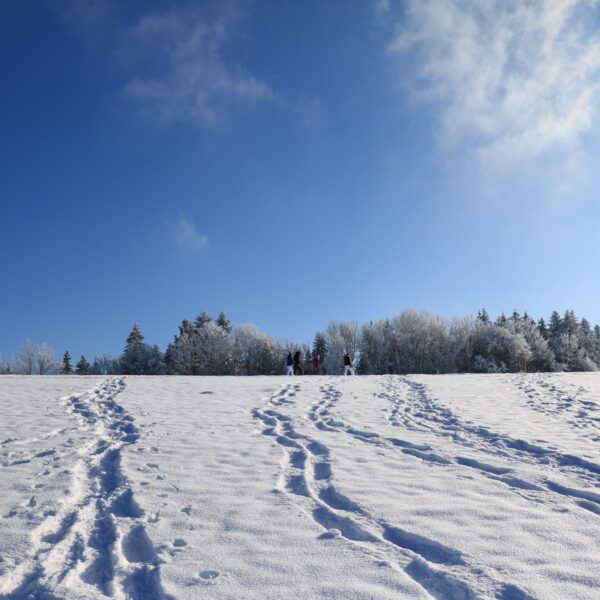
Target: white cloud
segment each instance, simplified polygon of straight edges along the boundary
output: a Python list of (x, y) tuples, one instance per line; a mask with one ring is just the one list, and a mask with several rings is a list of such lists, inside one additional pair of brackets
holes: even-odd
[(600, 39), (594, 27), (598, 5), (596, 0), (542, 0), (523, 2), (499, 0), (406, 0), (407, 11), (389, 47), (389, 54), (401, 58), (404, 68), (402, 74), (418, 100), (430, 102), (437, 112), (440, 124), (439, 139), (445, 150), (460, 150), (463, 146), (485, 166), (493, 170), (516, 165), (549, 154), (563, 154), (568, 162), (580, 151), (585, 134), (591, 131), (595, 120), (599, 94)]
[(168, 12), (144, 16), (128, 35), (127, 54), (137, 58), (140, 64), (148, 66), (149, 74), (131, 79), (122, 90), (123, 96), (132, 101), (142, 115), (163, 124), (176, 122), (191, 123), (203, 128), (211, 128), (223, 126), (231, 112), (252, 105), (278, 102), (278, 96), (268, 84), (255, 77), (242, 66), (233, 64), (224, 58), (225, 49), (237, 40), (240, 21), (244, 14), (234, 3), (222, 3), (210, 14), (197, 8), (172, 9)]
[(209, 243), (208, 236), (197, 232), (194, 224), (191, 220), (187, 219), (181, 214), (177, 219), (168, 223), (168, 227), (172, 238), (176, 245), (190, 250), (199, 251), (206, 249)]

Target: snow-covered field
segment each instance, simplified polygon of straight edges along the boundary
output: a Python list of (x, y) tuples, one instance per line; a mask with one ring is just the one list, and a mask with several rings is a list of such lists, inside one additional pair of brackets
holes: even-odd
[(0, 598), (48, 600), (62, 598), (369, 599), (414, 598), (584, 599), (600, 597), (600, 374), (552, 374), (540, 375), (201, 378), (167, 377), (0, 377)]

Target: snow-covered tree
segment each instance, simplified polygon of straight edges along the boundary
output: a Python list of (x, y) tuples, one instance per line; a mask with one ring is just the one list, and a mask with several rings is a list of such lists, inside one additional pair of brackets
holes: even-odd
[(36, 368), (37, 374), (42, 375), (59, 372), (59, 365), (54, 353), (53, 349), (44, 342), (38, 349), (36, 360)]
[(144, 341), (144, 337), (137, 323), (136, 322), (126, 340), (125, 348), (120, 360), (121, 364), (121, 373), (129, 375), (135, 375), (148, 374), (149, 369), (148, 364), (150, 348)]
[(531, 351), (523, 335), (510, 330), (506, 324), (493, 327), (481, 326), (477, 323), (472, 336), (473, 352), (473, 370), (477, 372), (517, 372), (524, 369), (531, 356)]
[(233, 328), (231, 322), (228, 318), (224, 311), (220, 311), (216, 323), (226, 334), (231, 334)]
[[(10, 366), (11, 365), (7, 362), (0, 360), (0, 375), (4, 375), (9, 374), (11, 373)], [(0, 354), (0, 358), (1, 360), (1, 355)]]
[(207, 375), (226, 375), (231, 373), (233, 369), (231, 360), (232, 344), (231, 336), (227, 332), (227, 331), (216, 323), (208, 322), (196, 331), (196, 341), (198, 349), (198, 359), (197, 370), (198, 374)]
[(488, 314), (485, 308), (482, 309), (477, 312), (477, 320), (478, 320), (486, 324), (490, 323), (490, 319)]
[(233, 333), (232, 356), (233, 372), (242, 375), (278, 375), (283, 373), (286, 352), (283, 345), (277, 342), (252, 324), (245, 324), (234, 328)]
[(34, 374), (38, 350), (37, 344), (30, 339), (26, 339), (23, 343), (13, 359), (13, 371), (14, 373), (31, 375)]
[(194, 323), (195, 326), (198, 330), (206, 324), (212, 322), (212, 318), (208, 312), (207, 311), (203, 311), (196, 319)]
[(526, 362), (523, 368), (528, 371), (552, 371), (556, 369), (555, 356), (547, 341), (541, 334), (538, 327), (532, 319), (523, 317), (520, 321), (511, 323), (511, 326), (507, 328), (514, 333), (519, 334), (523, 336), (529, 348), (529, 352), (526, 359)]
[(172, 369), (175, 374), (186, 375), (191, 375), (198, 374), (199, 366), (198, 336), (196, 327), (190, 320), (184, 319), (179, 329), (179, 333), (169, 349), (169, 362)]
[(331, 322), (327, 327), (325, 333), (326, 345), (328, 350), (323, 362), (326, 372), (330, 374), (336, 374), (341, 372), (343, 363), (343, 357), (346, 352), (349, 353), (353, 361), (358, 362), (359, 342), (359, 332), (357, 323), (353, 322)]
[(95, 356), (89, 369), (89, 375), (112, 375), (121, 373), (121, 364), (119, 360), (107, 354), (104, 354), (100, 356)]

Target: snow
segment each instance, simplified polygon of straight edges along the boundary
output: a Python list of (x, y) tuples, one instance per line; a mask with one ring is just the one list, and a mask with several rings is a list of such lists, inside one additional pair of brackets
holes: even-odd
[(0, 377), (0, 599), (115, 598), (154, 599), (193, 598), (242, 599), (492, 598), (522, 600), (529, 598), (597, 598), (600, 587), (600, 374), (553, 374), (335, 377)]

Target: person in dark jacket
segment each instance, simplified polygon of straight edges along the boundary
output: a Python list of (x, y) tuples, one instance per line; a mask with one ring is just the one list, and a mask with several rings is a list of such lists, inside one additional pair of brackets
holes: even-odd
[(343, 359), (344, 367), (344, 375), (352, 375), (353, 373), (353, 367), (351, 358), (348, 352), (347, 351), (344, 355)]
[(298, 349), (298, 351), (296, 351), (293, 357), (293, 369), (294, 375), (303, 375), (303, 370), (301, 360), (301, 353)]
[(286, 362), (286, 375), (290, 376), (294, 376), (293, 361), (291, 350), (288, 354)]

